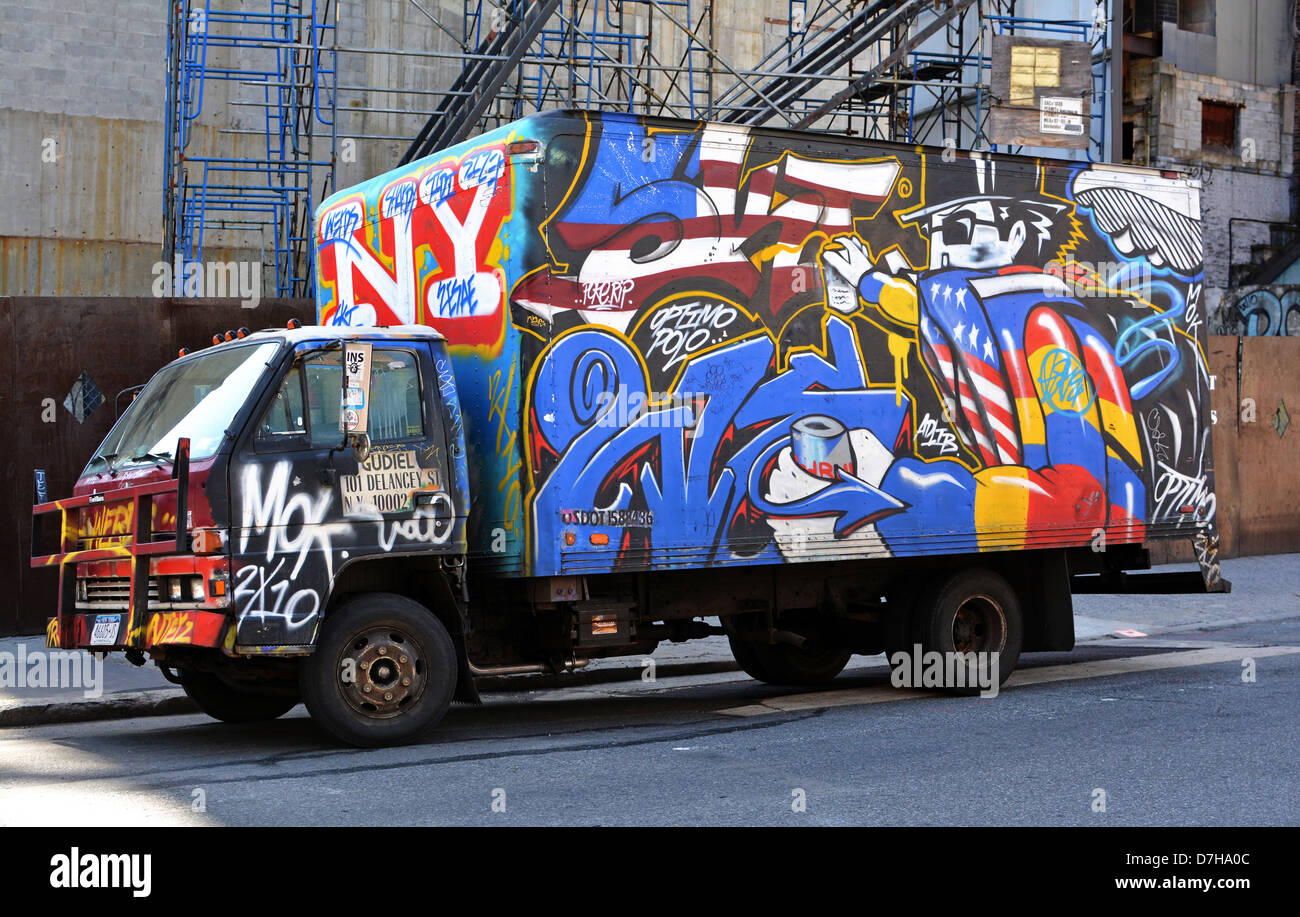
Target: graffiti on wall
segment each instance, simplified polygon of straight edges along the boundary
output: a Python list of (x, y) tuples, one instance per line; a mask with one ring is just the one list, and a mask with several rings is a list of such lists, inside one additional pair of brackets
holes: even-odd
[(1300, 336), (1300, 287), (1273, 285), (1235, 290), (1228, 295), (1228, 305), (1220, 307), (1214, 333), (1232, 335), (1267, 336)]

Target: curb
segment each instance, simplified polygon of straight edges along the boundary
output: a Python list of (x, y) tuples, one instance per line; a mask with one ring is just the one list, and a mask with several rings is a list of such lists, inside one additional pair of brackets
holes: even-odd
[[(178, 688), (159, 689), (118, 693), (95, 699), (17, 703), (0, 708), (0, 729), (142, 717), (195, 714), (202, 711)], [(481, 694), (506, 694), (577, 686), (641, 680), (643, 669), (639, 666), (602, 669), (558, 675), (486, 676), (475, 680)], [(732, 661), (715, 660), (696, 663), (663, 664), (656, 667), (656, 681), (667, 678), (738, 671), (738, 666)]]
[(124, 692), (99, 698), (73, 701), (49, 701), (17, 704), (0, 709), (0, 728), (82, 722), (152, 716), (188, 714), (198, 712), (197, 706), (179, 689), (159, 689), (146, 691)]
[[(1178, 625), (1154, 627), (1147, 633), (1147, 637), (1157, 637), (1169, 634), (1200, 632), (1253, 624), (1270, 623), (1292, 619), (1300, 616), (1300, 611), (1287, 611), (1220, 621), (1209, 620)], [(1111, 640), (1139, 640), (1147, 638), (1127, 638), (1112, 632), (1076, 641), (1076, 645), (1089, 644)]]

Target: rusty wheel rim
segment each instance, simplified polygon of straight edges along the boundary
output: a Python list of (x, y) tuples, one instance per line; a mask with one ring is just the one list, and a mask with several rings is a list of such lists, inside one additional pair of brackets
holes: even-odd
[(1000, 652), (1005, 644), (1006, 624), (1005, 615), (1000, 605), (989, 596), (979, 595), (967, 599), (958, 609), (953, 619), (952, 637), (955, 650), (960, 653)]
[(376, 627), (355, 635), (344, 647), (339, 658), (340, 686), (344, 699), (353, 710), (369, 718), (384, 719), (398, 715), (416, 701), (424, 691), (427, 675), (422, 649), (414, 639), (397, 627)]

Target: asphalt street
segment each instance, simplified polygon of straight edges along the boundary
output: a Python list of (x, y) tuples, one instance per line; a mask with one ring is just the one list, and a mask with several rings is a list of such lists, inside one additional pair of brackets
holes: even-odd
[(253, 726), (222, 725), (196, 714), (0, 730), (0, 824), (453, 825), (1243, 825), (1300, 823), (1300, 703), (1300, 616), (1284, 620), (1082, 645), (1070, 654), (1029, 654), (998, 698), (965, 698), (892, 688), (881, 657), (858, 657), (827, 691), (779, 689), (734, 673), (491, 695), (482, 707), (457, 706), (427, 743), (398, 749), (358, 750), (333, 746), (298, 708), (279, 721)]

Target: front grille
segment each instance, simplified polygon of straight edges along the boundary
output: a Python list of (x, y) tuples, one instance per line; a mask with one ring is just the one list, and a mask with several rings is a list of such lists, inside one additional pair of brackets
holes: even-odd
[[(85, 584), (85, 599), (77, 598), (76, 607), (80, 609), (128, 610), (130, 591), (130, 577), (99, 577), (79, 580)], [(158, 599), (157, 581), (152, 576), (149, 581), (148, 598), (151, 605), (157, 603)]]

